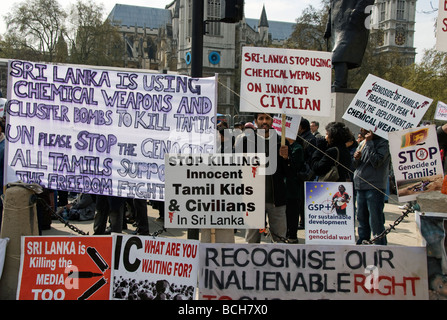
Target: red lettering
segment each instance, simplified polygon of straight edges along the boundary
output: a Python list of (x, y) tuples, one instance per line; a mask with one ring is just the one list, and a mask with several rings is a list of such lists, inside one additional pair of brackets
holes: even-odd
[[(421, 278), (417, 277), (402, 277), (402, 281), (398, 282), (394, 276), (379, 276), (375, 287), (374, 282), (374, 278), (360, 274), (354, 274), (354, 293), (365, 292), (363, 293), (371, 294), (378, 293), (376, 294), (387, 296), (392, 295), (396, 295), (396, 288), (400, 292), (405, 296), (409, 295), (416, 296), (416, 289), (415, 284)], [(366, 281), (370, 280), (371, 283), (367, 284)]]

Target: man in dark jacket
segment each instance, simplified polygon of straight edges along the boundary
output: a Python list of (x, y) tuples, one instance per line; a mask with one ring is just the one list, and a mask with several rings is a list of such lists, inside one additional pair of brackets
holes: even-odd
[[(261, 113), (255, 114), (255, 123), (257, 127), (257, 136), (255, 140), (256, 146), (255, 145), (256, 152), (266, 152), (266, 158), (269, 162), (269, 166), (276, 163), (276, 170), (271, 174), (267, 173), (265, 181), (265, 208), (268, 218), (270, 231), (272, 235), (273, 241), (277, 242), (285, 239), (287, 230), (286, 212), (287, 194), (287, 190), (285, 180), (288, 170), (290, 170), (289, 149), (288, 145), (281, 146), (279, 137), (272, 131), (273, 119), (269, 114)], [(258, 229), (249, 229), (246, 233), (246, 241), (249, 243), (259, 243), (261, 238)], [(269, 152), (275, 150), (275, 155)], [(264, 143), (264, 146), (259, 145)]]
[[(310, 124), (308, 120), (302, 117), (299, 127), (297, 141), (301, 144), (303, 148), (304, 162), (299, 173), (299, 175), (302, 181), (312, 181), (315, 177), (315, 176), (311, 168), (311, 162), (312, 156), (316, 149), (314, 148), (317, 144), (317, 138), (312, 133), (310, 128)], [(305, 210), (304, 205), (304, 201), (301, 201), (299, 211), (299, 222), (298, 229), (305, 229), (305, 221), (304, 212)]]
[[(376, 135), (371, 131), (366, 131), (365, 129), (361, 129), (365, 136), (365, 140), (361, 142), (357, 150), (354, 154), (354, 164), (355, 168), (354, 177), (354, 186), (357, 193), (357, 218), (359, 223), (358, 230), (359, 239), (357, 243), (360, 244), (365, 240), (369, 240), (372, 232), (373, 236), (381, 234), (385, 229), (384, 225), (385, 221), (384, 210), (385, 192), (389, 174), (390, 154), (388, 141)], [(388, 244), (385, 236), (375, 243), (384, 245)]]
[(369, 34), (369, 30), (366, 25), (367, 12), (368, 6), (374, 5), (374, 0), (331, 0), (326, 30), (324, 36), (325, 39), (332, 38), (332, 62), (335, 73), (335, 80), (333, 86), (335, 88), (347, 88), (348, 69), (358, 68), (361, 64), (368, 40)]

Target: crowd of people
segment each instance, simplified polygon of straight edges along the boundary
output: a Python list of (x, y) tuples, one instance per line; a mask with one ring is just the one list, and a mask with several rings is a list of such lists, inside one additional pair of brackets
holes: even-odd
[[(356, 212), (358, 223), (358, 244), (384, 231), (385, 218), (383, 213), (390, 160), (388, 141), (371, 132), (362, 129), (356, 138), (342, 122), (332, 122), (327, 125), (323, 134), (319, 132), (319, 123), (302, 118), (299, 127), (296, 139), (287, 138), (283, 145), (279, 136), (270, 134), (273, 124), (273, 118), (269, 114), (257, 113), (252, 121), (237, 124), (229, 135), (224, 132), (230, 128), (224, 120), (217, 124), (218, 136), (221, 140), (217, 152), (260, 152), (258, 148), (259, 140), (263, 144), (262, 149), (268, 158), (270, 150), (276, 150), (277, 166), (274, 173), (266, 175), (265, 196), (265, 205), (269, 230), (273, 240), (291, 243), (298, 243), (297, 231), (305, 228), (304, 181), (314, 181), (325, 174), (338, 162), (339, 182), (353, 181), (357, 207)], [(68, 220), (93, 220), (95, 235), (107, 234), (112, 232), (121, 233), (130, 221), (136, 226), (135, 234), (148, 235), (149, 231), (147, 199), (128, 199), (119, 197), (81, 194), (77, 195), (75, 200), (69, 203), (67, 192), (58, 190), (58, 213)], [(245, 240), (249, 243), (260, 242), (261, 235), (259, 230), (247, 230)], [(153, 208), (159, 210), (159, 221), (164, 219), (164, 203), (159, 201), (149, 201)], [(0, 126), (0, 148), (4, 148), (4, 120)], [(382, 238), (380, 244), (386, 244), (386, 238)], [(44, 223), (39, 223), (41, 229), (45, 229)]]
[[(353, 182), (356, 206), (356, 216), (358, 223), (358, 245), (382, 233), (385, 229), (384, 207), (388, 180), (391, 157), (389, 151), (388, 141), (370, 131), (361, 129), (356, 138), (345, 124), (338, 122), (332, 122), (327, 125), (323, 134), (319, 132), (319, 123), (302, 118), (299, 127), (296, 139), (286, 139), (285, 144), (281, 145), (280, 136), (274, 135), (277, 141), (273, 141), (269, 131), (273, 125), (273, 119), (269, 114), (260, 113), (255, 115), (253, 121), (238, 125), (238, 129), (243, 127), (239, 135), (230, 134), (224, 135), (228, 126), (223, 120), (218, 126), (221, 142), (219, 152), (256, 152), (258, 141), (263, 141), (266, 145), (275, 143), (277, 152), (277, 170), (271, 175), (266, 176), (265, 197), (266, 215), (270, 232), (274, 241), (280, 241), (290, 243), (298, 243), (297, 231), (305, 228), (305, 219), (304, 182), (317, 180), (327, 174), (336, 163), (338, 164), (338, 177), (337, 182)], [(246, 234), (246, 242), (251, 243), (260, 242), (260, 234), (258, 230), (248, 230)], [(387, 245), (386, 236), (378, 240), (377, 244)], [(265, 150), (273, 150), (265, 146)], [(232, 139), (230, 144), (227, 139)]]

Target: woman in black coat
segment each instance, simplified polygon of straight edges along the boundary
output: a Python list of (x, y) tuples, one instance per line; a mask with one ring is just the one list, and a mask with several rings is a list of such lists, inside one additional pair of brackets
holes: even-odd
[(342, 182), (350, 181), (349, 171), (348, 171), (351, 166), (351, 158), (350, 153), (346, 146), (346, 142), (350, 139), (350, 131), (342, 122), (331, 122), (326, 127), (326, 135), (325, 140), (320, 140), (320, 143), (316, 145), (321, 151), (317, 150), (313, 153), (312, 160), (312, 170), (316, 176), (324, 176), (333, 167), (335, 162), (333, 159), (337, 159), (337, 148), (339, 152), (339, 163), (338, 167), (339, 177), (337, 181)]

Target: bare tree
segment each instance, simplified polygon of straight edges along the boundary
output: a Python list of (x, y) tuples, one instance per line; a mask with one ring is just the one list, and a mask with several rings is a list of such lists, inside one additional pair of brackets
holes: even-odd
[(30, 0), (21, 3), (15, 7), (10, 15), (6, 16), (7, 33), (11, 39), (15, 39), (15, 46), (34, 52), (36, 56), (39, 54), (41, 60), (52, 62), (55, 56), (56, 47), (59, 36), (63, 30), (66, 14), (57, 1), (58, 0)]
[(87, 3), (79, 0), (70, 9), (69, 18), (70, 24), (67, 30), (67, 37), (69, 41), (69, 46), (71, 62), (94, 65), (117, 65), (117, 61), (122, 62), (122, 48), (116, 50), (121, 54), (118, 58), (114, 49), (122, 46), (122, 40), (118, 32), (116, 27), (113, 26), (109, 20), (103, 18), (103, 12), (104, 10), (102, 5), (98, 5), (93, 2)]

